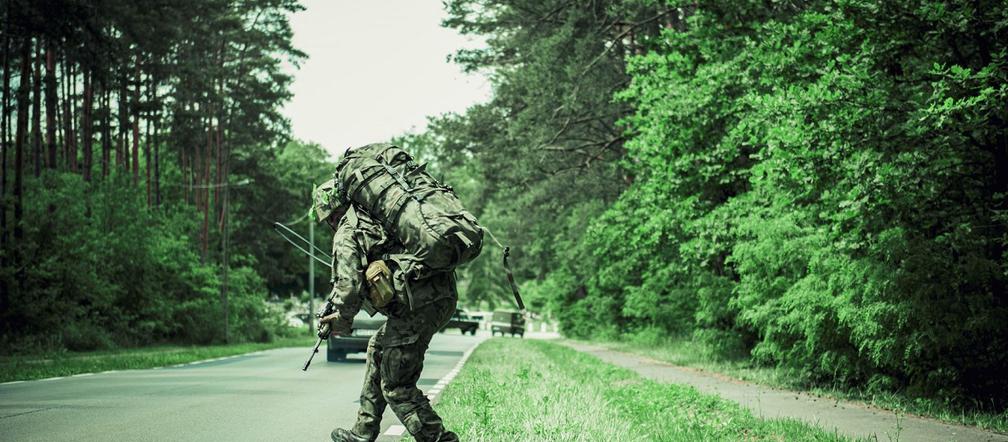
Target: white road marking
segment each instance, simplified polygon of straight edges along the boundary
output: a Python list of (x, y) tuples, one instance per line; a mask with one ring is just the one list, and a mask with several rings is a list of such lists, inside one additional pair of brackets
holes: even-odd
[(405, 433), (406, 429), (403, 425), (391, 425), (386, 431), (383, 435), (392, 436), (401, 436)]
[[(235, 358), (242, 356), (261, 354), (266, 351), (260, 351), (252, 353), (248, 353), (216, 358), (177, 364), (168, 366), (153, 367), (149, 368), (155, 370), (165, 368), (175, 368), (188, 366), (223, 360)], [(34, 380), (39, 382), (46, 381), (50, 381), (74, 377), (80, 377), (89, 376), (97, 374), (107, 374), (119, 372), (123, 370), (107, 370), (99, 372), (83, 373), (60, 377), (56, 377)], [(3, 385), (27, 382), (23, 380), (0, 383), (0, 385)], [(135, 370), (145, 370), (143, 369), (132, 369)]]
[(433, 398), (439, 395), (458, 374), (471, 354), (479, 344), (477, 344), (469, 348), (463, 355), (452, 369), (443, 377), (437, 382), (433, 388), (427, 392), (427, 396)]

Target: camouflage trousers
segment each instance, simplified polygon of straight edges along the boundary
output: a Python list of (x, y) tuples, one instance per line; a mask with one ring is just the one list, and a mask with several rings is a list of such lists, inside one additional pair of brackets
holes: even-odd
[(394, 309), (388, 320), (369, 341), (364, 382), (360, 398), (360, 407), (353, 431), (359, 435), (376, 436), (380, 430), (380, 421), (386, 406), (390, 406), (397, 417), (417, 441), (458, 441), (457, 436), (444, 428), (441, 420), (417, 385), (422, 370), (425, 353), (433, 336), (450, 318), (455, 310), (457, 297), (448, 297), (412, 311), (404, 308), (400, 315)]

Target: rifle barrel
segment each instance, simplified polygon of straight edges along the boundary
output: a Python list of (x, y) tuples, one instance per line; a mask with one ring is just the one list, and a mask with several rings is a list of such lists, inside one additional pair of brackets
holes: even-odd
[(310, 356), (306, 362), (303, 368), (303, 371), (307, 371), (308, 368), (311, 363), (314, 356), (317, 353), (320, 346), (323, 341), (324, 338), (320, 337), (316, 343), (312, 352)]

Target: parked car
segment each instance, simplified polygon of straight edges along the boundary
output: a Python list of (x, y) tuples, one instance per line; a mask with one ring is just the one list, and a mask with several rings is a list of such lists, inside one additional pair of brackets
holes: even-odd
[(525, 329), (525, 319), (521, 312), (513, 311), (494, 311), (492, 316), (491, 329), (492, 335), (499, 333), (503, 336), (509, 333), (512, 337), (516, 335), (523, 337)]
[(474, 335), (479, 327), (479, 322), (470, 318), (462, 309), (456, 309), (455, 313), (441, 330), (443, 332), (449, 328), (459, 328), (462, 334), (469, 333), (470, 335)]
[(327, 360), (331, 362), (342, 361), (346, 359), (347, 354), (354, 353), (366, 353), (369, 340), (388, 319), (381, 314), (371, 317), (364, 311), (361, 311), (354, 317), (352, 325), (350, 336), (331, 336), (327, 341)]

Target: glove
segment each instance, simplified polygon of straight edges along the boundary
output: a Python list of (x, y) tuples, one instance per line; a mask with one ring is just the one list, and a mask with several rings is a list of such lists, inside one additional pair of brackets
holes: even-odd
[(350, 335), (352, 328), (353, 318), (343, 318), (338, 310), (333, 310), (332, 312), (319, 318), (319, 337), (328, 337), (328, 335), (332, 334), (336, 336), (346, 336)]

